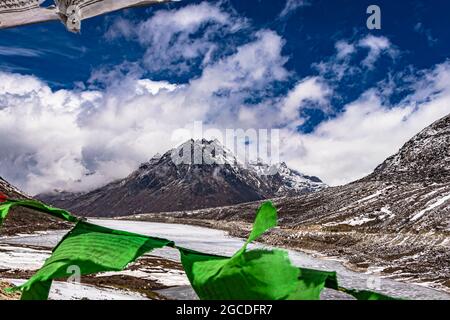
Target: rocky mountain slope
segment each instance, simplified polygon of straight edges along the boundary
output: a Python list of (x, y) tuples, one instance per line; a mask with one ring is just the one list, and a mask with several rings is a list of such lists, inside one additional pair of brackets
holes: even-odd
[[(400, 279), (425, 281), (435, 285), (450, 288), (450, 114), (425, 129), (405, 144), (398, 153), (388, 159), (375, 169), (373, 173), (362, 179), (344, 186), (328, 188), (318, 192), (287, 198), (273, 199), (279, 209), (281, 229), (276, 230), (264, 239), (268, 243), (317, 251), (330, 256), (345, 256), (353, 267), (369, 272), (381, 272)], [(239, 221), (252, 221), (255, 210), (260, 202), (254, 202), (241, 205), (177, 213), (141, 216), (140, 219), (170, 219), (177, 222), (204, 224), (208, 221), (220, 220), (222, 226), (232, 223), (231, 231), (237, 234), (245, 235), (245, 230), (234, 222)]]
[[(68, 225), (47, 215), (28, 209), (18, 208), (12, 210), (3, 224), (0, 228), (0, 236), (17, 234), (18, 233), (26, 233), (43, 230), (65, 228)], [(17, 199), (24, 199), (31, 198), (0, 177), (0, 192), (10, 198)]]
[(41, 194), (38, 198), (55, 206), (67, 209), (77, 214), (88, 216), (121, 216), (139, 213), (169, 211), (188, 210), (235, 204), (281, 196), (296, 195), (321, 190), (327, 186), (316, 177), (310, 177), (290, 169), (283, 163), (270, 166), (260, 161), (246, 165), (242, 163), (228, 150), (217, 141), (197, 140), (190, 140), (177, 148), (170, 150), (161, 156), (156, 156), (148, 162), (143, 164), (134, 172), (123, 180), (116, 181), (98, 189), (84, 194), (59, 193)]

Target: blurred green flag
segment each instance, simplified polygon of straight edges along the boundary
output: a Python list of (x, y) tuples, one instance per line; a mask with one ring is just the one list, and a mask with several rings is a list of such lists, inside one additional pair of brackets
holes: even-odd
[[(339, 287), (335, 272), (322, 271), (296, 267), (292, 265), (286, 251), (278, 250), (247, 250), (248, 244), (257, 239), (265, 232), (277, 225), (277, 211), (271, 202), (266, 202), (258, 209), (252, 231), (241, 249), (230, 258), (207, 254), (179, 247), (181, 261), (192, 286), (200, 299), (235, 300), (279, 300), (283, 299), (302, 300), (318, 300), (323, 289), (328, 288), (342, 291), (354, 296), (359, 300), (384, 300), (393, 298), (370, 291), (361, 291)], [(79, 270), (79, 276), (108, 271), (120, 271), (142, 255), (155, 249), (167, 246), (176, 247), (172, 241), (107, 228), (80, 221), (66, 211), (50, 207), (36, 201), (29, 200), (19, 201), (6, 199), (6, 202), (0, 202), (0, 223), (14, 206), (22, 206), (44, 212), (67, 221), (77, 222), (76, 226), (67, 234), (54, 249), (52, 254), (37, 273), (23, 285), (10, 290), (22, 290), (22, 300), (47, 300), (53, 279), (63, 279), (73, 275), (73, 270)]]
[(147, 252), (169, 245), (173, 246), (173, 242), (164, 239), (152, 238), (145, 236), (106, 228), (80, 221), (61, 241), (54, 250), (52, 255), (46, 260), (44, 265), (34, 276), (21, 286), (13, 289), (21, 289), (23, 292), (22, 299), (34, 299), (43, 300), (47, 299), (51, 282), (52, 279), (67, 278), (73, 274), (69, 271), (74, 267), (78, 267), (80, 271), (80, 275), (84, 275), (107, 271), (119, 271), (124, 269), (128, 264)]
[(258, 299), (269, 300), (292, 299), (305, 299), (312, 300), (319, 299), (321, 292), (329, 278), (336, 278), (335, 273), (319, 272), (315, 273), (311, 270), (297, 268), (291, 264), (287, 252), (279, 250), (246, 250), (248, 244), (260, 237), (263, 233), (277, 225), (277, 211), (271, 202), (266, 202), (258, 209), (252, 232), (242, 248), (231, 258), (225, 258), (201, 253), (190, 250), (179, 248), (181, 255), (182, 264), (193, 287), (200, 299), (213, 300), (243, 300)]

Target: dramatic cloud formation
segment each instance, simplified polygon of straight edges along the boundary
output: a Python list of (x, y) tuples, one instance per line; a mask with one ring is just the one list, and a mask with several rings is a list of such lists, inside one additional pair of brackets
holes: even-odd
[(320, 124), (311, 134), (301, 135), (294, 133), (286, 133), (285, 143), (289, 145), (286, 149), (285, 157), (291, 158), (291, 164), (311, 174), (315, 174), (320, 176), (332, 185), (341, 184), (363, 177), (389, 156), (397, 152), (400, 147), (413, 136), (430, 124), (450, 113), (450, 64), (448, 62), (437, 66), (431, 70), (426, 70), (422, 72), (413, 86), (414, 92), (396, 105), (386, 105), (382, 90), (371, 89), (354, 102), (347, 105), (343, 113), (336, 117)]
[(192, 124), (194, 120), (201, 120), (210, 125), (220, 128), (233, 127), (238, 108), (248, 97), (270, 88), (273, 82), (285, 79), (288, 74), (283, 65), (286, 59), (281, 56), (282, 40), (275, 32), (263, 30), (257, 33), (254, 41), (237, 48), (236, 53), (204, 68), (201, 76), (182, 86), (165, 82), (156, 82), (149, 79), (137, 79), (135, 73), (121, 77), (97, 76), (108, 83), (108, 88), (102, 91), (65, 90), (53, 91), (44, 83), (32, 76), (24, 76), (8, 73), (0, 73), (0, 135), (8, 138), (0, 140), (0, 147), (3, 151), (0, 156), (1, 166), (6, 178), (31, 193), (55, 189), (86, 190), (123, 176), (134, 170), (139, 163), (147, 160), (154, 154), (173, 147), (174, 141), (170, 140), (173, 131)]
[[(219, 49), (219, 43), (213, 39), (221, 38), (225, 35), (234, 33), (246, 27), (246, 21), (227, 12), (223, 11), (218, 6), (204, 2), (197, 5), (189, 5), (177, 10), (160, 10), (151, 18), (142, 22), (134, 23), (119, 17), (107, 31), (106, 37), (111, 40), (123, 37), (137, 40), (143, 47), (148, 48), (143, 59), (144, 66), (150, 71), (169, 71), (179, 75), (189, 71), (192, 63), (199, 59), (202, 65), (208, 64), (212, 55)], [(222, 46), (227, 45), (222, 42)]]
[[(174, 11), (158, 11), (146, 21), (136, 24), (122, 19), (116, 20), (106, 35), (111, 38), (126, 37), (149, 47), (141, 61), (122, 64), (113, 68), (94, 70), (89, 82), (71, 90), (52, 90), (47, 84), (35, 77), (0, 71), (0, 175), (32, 194), (57, 189), (77, 191), (91, 189), (115, 179), (124, 177), (156, 153), (165, 151), (181, 141), (171, 141), (172, 133), (181, 128), (190, 128), (195, 121), (203, 121), (205, 128), (243, 128), (280, 128), (282, 160), (305, 173), (318, 176), (333, 185), (351, 181), (367, 174), (421, 129), (450, 112), (450, 62), (445, 62), (428, 70), (416, 71), (407, 84), (409, 94), (397, 103), (389, 104), (390, 86), (396, 86), (395, 78), (371, 88), (337, 114), (330, 113), (332, 98), (338, 94), (336, 85), (344, 76), (371, 71), (383, 54), (394, 58), (398, 52), (388, 38), (368, 36), (349, 42), (337, 41), (335, 54), (327, 60), (316, 64), (317, 72), (299, 79), (285, 68), (288, 57), (283, 55), (284, 39), (276, 32), (264, 29), (252, 32), (250, 40), (236, 46), (227, 54), (207, 59), (216, 44), (212, 39), (223, 32), (233, 32), (247, 23), (225, 12), (218, 6), (204, 2)], [(143, 77), (143, 68), (183, 68), (183, 63), (193, 59), (201, 59), (201, 73), (182, 84), (154, 80)], [(297, 128), (305, 121), (301, 112), (311, 106), (324, 112), (330, 117), (308, 134), (300, 133)], [(287, 87), (285, 94), (276, 96), (270, 93), (280, 86)], [(99, 90), (94, 84), (99, 82), (103, 84)]]

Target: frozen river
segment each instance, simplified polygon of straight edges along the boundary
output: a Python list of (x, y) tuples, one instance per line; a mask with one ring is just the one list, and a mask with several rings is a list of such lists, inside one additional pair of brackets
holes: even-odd
[[(89, 221), (106, 227), (173, 240), (177, 245), (207, 253), (230, 256), (243, 246), (244, 240), (232, 237), (223, 231), (187, 225), (133, 221), (96, 219)], [(412, 299), (450, 299), (449, 294), (419, 285), (403, 283), (388, 279), (381, 278), (375, 275), (354, 272), (348, 269), (340, 262), (333, 260), (318, 258), (298, 251), (288, 250), (291, 259), (294, 264), (302, 267), (333, 271), (337, 271), (339, 281), (342, 286), (359, 289), (368, 289), (394, 296)], [(53, 231), (35, 235), (19, 236), (0, 239), (0, 243), (43, 246), (48, 247), (54, 247), (65, 233), (64, 231)], [(151, 254), (174, 260), (179, 260), (178, 251), (170, 248), (152, 251)], [(268, 247), (257, 244), (248, 248), (263, 247)]]

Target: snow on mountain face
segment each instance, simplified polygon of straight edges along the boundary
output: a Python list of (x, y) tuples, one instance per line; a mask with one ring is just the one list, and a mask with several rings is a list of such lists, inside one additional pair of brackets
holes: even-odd
[[(234, 154), (217, 140), (213, 140), (209, 141), (205, 139), (197, 140), (190, 139), (178, 147), (168, 151), (165, 155), (170, 155), (172, 160), (176, 165), (185, 164), (191, 165), (202, 164), (210, 165), (215, 164), (220, 165), (243, 166), (242, 162), (238, 160)], [(184, 152), (188, 150), (191, 152)]]
[[(275, 245), (286, 245), (306, 249), (316, 250), (328, 255), (346, 257), (355, 266), (364, 270), (384, 270), (386, 274), (400, 279), (419, 280), (438, 286), (443, 286), (450, 290), (450, 186), (450, 114), (422, 131), (405, 144), (396, 155), (389, 158), (367, 177), (355, 182), (342, 186), (329, 188), (312, 193), (273, 200), (279, 209), (280, 225), (286, 227), (276, 231), (266, 238), (268, 243)], [(201, 219), (226, 221), (251, 221), (260, 202), (255, 202), (220, 208), (214, 208), (171, 214), (171, 219)]]
[[(317, 192), (279, 200), (283, 214), (283, 223), (292, 226), (308, 224), (318, 224), (325, 228), (332, 229), (348, 229), (375, 232), (396, 232), (400, 231), (417, 232), (450, 232), (450, 114), (434, 123), (415, 136), (402, 147), (397, 154), (393, 155), (375, 169), (373, 173), (358, 181), (343, 186), (325, 189)], [(305, 176), (292, 174), (292, 170), (280, 163), (277, 174), (284, 179), (284, 185), (291, 185), (297, 182), (302, 183)], [(258, 171), (268, 170), (268, 167), (261, 166)], [(314, 180), (309, 179), (305, 183), (312, 184)]]
[(177, 156), (183, 153), (183, 150), (192, 150), (191, 154), (186, 157), (182, 156), (180, 160), (185, 160), (187, 164), (215, 164), (221, 166), (230, 166), (236, 174), (241, 174), (246, 171), (247, 178), (251, 181), (256, 181), (261, 186), (266, 185), (270, 190), (267, 191), (269, 197), (279, 197), (298, 194), (320, 190), (327, 186), (318, 178), (309, 176), (302, 174), (295, 170), (291, 169), (283, 162), (270, 165), (263, 162), (260, 158), (256, 161), (249, 161), (245, 163), (238, 159), (230, 150), (226, 148), (216, 140), (210, 141), (203, 139), (195, 141), (193, 140), (188, 141), (177, 148), (169, 151), (166, 155), (170, 154), (173, 162), (178, 163), (174, 157), (174, 153)]
[[(279, 197), (298, 194), (320, 190), (327, 186), (318, 178), (307, 176), (300, 173), (287, 167), (286, 163), (278, 163), (273, 165), (269, 165), (259, 160), (255, 162), (244, 163), (235, 156), (232, 151), (226, 148), (216, 140), (210, 141), (203, 139), (201, 140), (190, 140), (178, 147), (169, 151), (157, 160), (170, 165), (170, 161), (174, 163), (180, 171), (186, 170), (183, 166), (187, 166), (187, 171), (193, 171), (204, 170), (207, 165), (215, 167), (213, 175), (217, 177), (223, 171), (231, 173), (250, 184), (255, 183), (265, 196), (263, 197)], [(140, 173), (140, 177), (147, 174), (145, 170)], [(153, 165), (148, 165), (147, 168), (153, 169)], [(186, 150), (190, 150), (187, 155)]]
[(64, 193), (38, 195), (40, 199), (56, 206), (68, 209), (76, 213), (87, 215), (111, 216), (128, 215), (138, 213), (187, 210), (228, 205), (276, 197), (296, 195), (316, 191), (327, 187), (318, 178), (307, 176), (290, 169), (283, 163), (272, 165), (261, 163), (243, 163), (235, 155), (216, 140), (211, 141), (203, 140), (189, 140), (178, 147), (168, 151), (164, 154), (155, 156), (148, 162), (142, 164), (138, 169), (125, 179), (111, 183), (101, 188), (82, 195), (68, 195)]
[(297, 195), (303, 193), (318, 191), (327, 187), (319, 178), (312, 176), (308, 176), (290, 168), (283, 162), (272, 165), (270, 165), (260, 162), (249, 163), (250, 168), (256, 172), (259, 176), (269, 180), (272, 185), (276, 188), (274, 195), (278, 197)]

